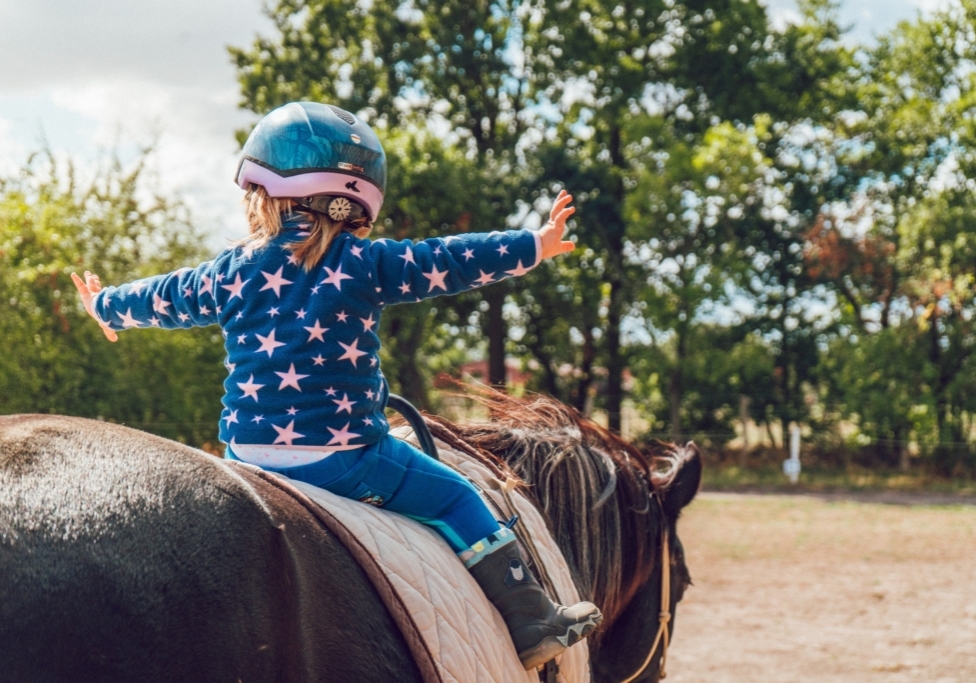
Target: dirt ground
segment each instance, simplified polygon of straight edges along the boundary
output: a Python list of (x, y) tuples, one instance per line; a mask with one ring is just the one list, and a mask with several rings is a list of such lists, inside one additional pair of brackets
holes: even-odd
[(897, 505), (799, 496), (703, 493), (686, 510), (678, 528), (694, 583), (678, 607), (673, 644), (669, 655), (667, 683), (895, 683), (923, 681), (927, 683), (976, 683), (976, 506)]

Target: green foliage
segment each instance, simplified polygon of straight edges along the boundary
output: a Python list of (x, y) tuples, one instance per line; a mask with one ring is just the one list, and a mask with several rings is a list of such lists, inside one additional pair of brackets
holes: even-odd
[[(976, 0), (961, 0), (943, 10), (902, 24), (870, 45), (851, 45), (837, 19), (838, 0), (801, 0), (799, 22), (777, 29), (758, 0), (641, 0), (620, 4), (575, 0), (461, 2), (457, 0), (280, 0), (268, 8), (275, 33), (233, 53), (245, 107), (260, 113), (294, 99), (325, 100), (357, 112), (379, 129), (390, 159), (390, 186), (378, 235), (402, 239), (497, 228), (547, 212), (550, 199), (563, 187), (575, 195), (577, 210), (570, 230), (579, 248), (515, 281), (465, 295), (389, 309), (383, 318), (383, 365), (393, 388), (426, 407), (437, 409), (433, 378), (475, 358), (514, 356), (529, 373), (529, 390), (545, 391), (585, 411), (604, 411), (612, 429), (620, 425), (624, 398), (639, 406), (653, 433), (695, 438), (720, 446), (733, 437), (742, 408), (771, 435), (797, 421), (811, 427), (820, 443), (875, 448), (892, 464), (909, 451), (946, 473), (976, 464), (976, 218), (976, 40)], [(136, 330), (110, 348), (80, 311), (65, 274), (86, 264), (101, 270), (109, 283), (186, 264), (201, 256), (179, 205), (160, 200), (140, 203), (140, 172), (108, 167), (90, 187), (77, 187), (70, 168), (45, 171), (42, 159), (0, 187), (0, 300), (0, 332), (17, 351), (0, 359), (0, 410), (58, 410), (127, 420), (196, 442), (211, 438), (218, 409), (219, 342), (209, 331), (175, 336)]]
[(105, 284), (130, 280), (201, 260), (200, 237), (191, 227), (181, 205), (158, 197), (146, 197), (142, 174), (145, 154), (130, 170), (114, 162), (99, 171), (92, 183), (81, 185), (71, 165), (58, 166), (50, 156), (35, 157), (17, 177), (0, 181), (0, 335), (7, 351), (0, 356), (0, 413), (34, 412), (71, 414), (120, 422), (197, 445), (216, 441), (216, 427), (220, 412), (222, 340), (212, 329), (174, 335), (142, 329), (122, 335), (119, 342), (111, 345), (83, 310), (69, 273), (89, 269), (98, 272)]

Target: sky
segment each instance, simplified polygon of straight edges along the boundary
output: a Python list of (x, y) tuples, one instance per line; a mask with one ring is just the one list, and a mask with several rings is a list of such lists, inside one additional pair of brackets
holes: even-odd
[[(273, 35), (271, 21), (261, 12), (261, 0), (103, 0), (0, 0), (0, 176), (18, 168), (30, 153), (46, 146), (61, 158), (71, 157), (81, 168), (90, 167), (112, 150), (124, 158), (139, 147), (154, 142), (156, 146), (150, 169), (162, 192), (179, 196), (189, 205), (196, 224), (208, 235), (216, 249), (244, 234), (245, 222), (239, 204), (242, 193), (233, 182), (238, 150), (234, 132), (255, 122), (256, 116), (239, 108), (240, 96), (226, 46), (249, 46), (257, 34)], [(897, 21), (937, 7), (942, 0), (845, 0), (841, 14), (844, 25), (852, 25), (851, 40), (864, 41), (893, 27)], [(783, 23), (797, 16), (795, 0), (767, 0), (774, 21)]]

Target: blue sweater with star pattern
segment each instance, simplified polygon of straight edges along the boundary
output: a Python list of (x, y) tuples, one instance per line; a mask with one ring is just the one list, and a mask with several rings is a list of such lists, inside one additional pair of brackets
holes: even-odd
[(305, 237), (306, 216), (297, 212), (286, 219), (281, 235), (253, 254), (243, 247), (228, 249), (194, 269), (187, 268), (103, 290), (94, 299), (95, 314), (115, 330), (155, 327), (171, 329), (218, 324), (222, 328), (227, 356), (220, 438), (224, 443), (353, 448), (377, 442), (390, 430), (384, 414), (389, 390), (380, 368), (378, 327), (385, 306), (465, 291), (527, 272), (539, 262), (541, 248), (537, 233), (525, 230), (468, 234), (416, 241), (367, 240), (340, 233), (318, 265), (307, 272), (286, 246)]

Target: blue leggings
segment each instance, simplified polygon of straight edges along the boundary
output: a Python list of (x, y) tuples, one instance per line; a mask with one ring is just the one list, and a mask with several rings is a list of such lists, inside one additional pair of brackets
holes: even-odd
[[(436, 530), (457, 553), (467, 550), (475, 543), (498, 531), (501, 526), (482, 499), (477, 489), (454, 470), (433, 459), (404, 441), (387, 435), (380, 441), (357, 450), (340, 451), (312, 464), (286, 468), (263, 468), (327, 490), (343, 497), (354, 499), (405, 515)], [(228, 446), (225, 457), (238, 460)]]

